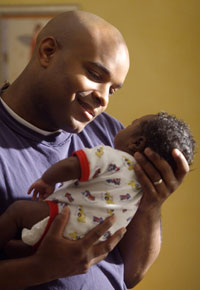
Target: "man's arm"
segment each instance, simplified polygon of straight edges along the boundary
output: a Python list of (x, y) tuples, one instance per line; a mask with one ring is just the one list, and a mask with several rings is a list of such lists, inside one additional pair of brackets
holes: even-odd
[[(181, 183), (184, 177), (189, 170), (188, 164), (182, 154), (177, 150), (173, 150), (173, 156), (177, 164), (177, 172), (174, 174), (171, 168), (166, 161), (162, 159), (155, 153), (148, 149), (145, 149), (145, 155), (138, 153), (134, 154), (138, 164), (137, 164), (135, 169), (138, 180), (142, 186), (144, 193), (137, 212), (130, 224), (128, 225), (126, 234), (119, 244), (120, 252), (124, 261), (125, 271), (125, 282), (128, 288), (132, 288), (139, 282), (156, 259), (160, 251), (161, 243), (161, 208), (163, 203), (176, 189)], [(159, 181), (162, 177), (163, 182), (156, 185), (152, 182)]]
[(77, 241), (72, 241), (63, 237), (63, 232), (69, 218), (69, 210), (66, 206), (61, 213), (57, 215), (37, 251), (31, 256), (19, 259), (12, 259), (0, 261), (0, 289), (9, 290), (20, 290), (30, 286), (38, 285), (47, 282), (60, 278), (88, 272), (89, 267), (105, 258), (109, 252), (113, 249), (125, 233), (125, 229), (121, 229), (118, 231), (106, 241), (101, 243), (95, 244), (98, 240), (112, 225), (115, 219), (113, 216), (108, 218), (102, 223), (89, 232), (84, 238)]

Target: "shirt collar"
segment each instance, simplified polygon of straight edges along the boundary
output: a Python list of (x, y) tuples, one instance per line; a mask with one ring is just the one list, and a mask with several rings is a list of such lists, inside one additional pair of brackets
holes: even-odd
[(45, 136), (46, 136), (60, 132), (61, 132), (61, 130), (51, 131), (49, 131), (43, 130), (33, 125), (22, 118), (13, 111), (0, 97), (0, 100), (2, 104), (8, 113), (16, 120), (20, 123), (36, 132), (41, 134)]

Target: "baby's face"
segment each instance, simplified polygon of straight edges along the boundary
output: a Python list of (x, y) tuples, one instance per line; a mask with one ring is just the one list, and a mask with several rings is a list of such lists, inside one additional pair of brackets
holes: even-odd
[[(135, 152), (139, 150), (138, 149), (137, 147), (138, 145), (141, 141), (144, 136), (142, 136), (141, 131), (141, 125), (143, 121), (151, 120), (151, 119), (155, 118), (155, 115), (151, 114), (153, 115), (146, 115), (139, 118), (133, 121), (130, 125), (123, 129), (119, 131), (115, 138), (114, 142), (115, 148), (116, 149), (124, 151), (132, 155), (134, 152), (133, 152), (133, 148), (136, 148), (135, 151)], [(134, 147), (134, 143), (137, 146)]]

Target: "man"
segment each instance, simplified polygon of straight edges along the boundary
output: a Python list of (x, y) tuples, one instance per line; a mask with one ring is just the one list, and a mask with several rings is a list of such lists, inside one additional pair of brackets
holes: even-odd
[[(113, 146), (114, 135), (123, 127), (118, 121), (103, 113), (109, 103), (109, 96), (122, 86), (129, 68), (129, 57), (126, 45), (119, 31), (99, 17), (85, 12), (77, 11), (64, 13), (51, 20), (39, 34), (33, 56), (26, 68), (14, 83), (2, 92), (0, 140), (1, 192), (0, 198), (2, 213), (14, 200), (27, 198), (26, 192), (31, 183), (36, 179), (52, 164), (59, 160), (71, 155), (72, 151), (85, 147), (91, 147), (102, 143)], [(35, 254), (21, 259), (4, 260), (0, 264), (0, 284), (3, 289), (20, 289), (35, 285), (32, 289), (124, 289), (132, 287), (138, 283), (157, 257), (160, 249), (160, 213), (162, 204), (170, 194), (181, 182), (188, 169), (187, 163), (179, 152), (174, 150), (173, 155), (178, 167), (175, 176), (169, 165), (156, 154), (147, 148), (144, 155), (136, 153), (135, 157), (138, 163), (135, 169), (139, 180), (144, 190), (144, 195), (134, 219), (129, 225), (126, 235), (122, 238), (125, 231), (121, 229), (105, 242), (95, 245), (100, 235), (104, 234), (114, 221), (114, 218), (109, 219), (86, 235), (84, 239), (77, 241), (68, 241), (61, 236), (69, 214), (65, 208), (64, 213), (58, 216)], [(10, 256), (16, 243), (11, 242), (7, 247), (6, 251)]]

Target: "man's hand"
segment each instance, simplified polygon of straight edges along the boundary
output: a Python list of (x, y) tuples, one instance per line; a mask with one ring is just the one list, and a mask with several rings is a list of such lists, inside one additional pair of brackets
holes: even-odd
[(38, 262), (45, 269), (45, 273), (48, 274), (48, 281), (58, 278), (70, 276), (78, 274), (86, 273), (90, 267), (106, 257), (109, 252), (114, 248), (123, 236), (126, 230), (123, 228), (119, 230), (112, 236), (110, 238), (103, 242), (96, 243), (103, 234), (111, 227), (115, 220), (114, 216), (108, 218), (92, 230), (81, 239), (76, 241), (69, 240), (63, 237), (63, 232), (69, 218), (69, 210), (66, 206), (61, 213), (55, 218), (48, 232), (42, 242), (35, 255)]
[(172, 153), (177, 165), (177, 171), (174, 173), (169, 164), (156, 153), (146, 147), (144, 154), (136, 153), (134, 156), (137, 162), (135, 169), (136, 176), (143, 189), (143, 196), (139, 205), (139, 207), (134, 217), (128, 226), (126, 234), (119, 244), (119, 248), (124, 262), (124, 276), (125, 282), (128, 288), (132, 288), (142, 279), (157, 257), (159, 253), (161, 244), (161, 208), (164, 201), (170, 196), (172, 192), (176, 190), (189, 170), (189, 167), (183, 155), (175, 148)]
[(84, 238), (74, 241), (64, 238), (63, 233), (64, 229), (69, 219), (69, 207), (64, 207), (63, 211), (56, 216), (43, 240), (35, 253), (33, 253), (29, 256), (23, 257), (19, 259), (18, 257), (0, 261), (0, 289), (11, 290), (15, 290), (24, 289), (28, 287), (48, 282), (58, 278), (66, 277), (78, 274), (86, 273), (91, 266), (105, 258), (110, 251), (115, 247), (122, 237), (126, 230), (123, 228), (118, 231), (106, 241), (97, 243), (100, 237), (108, 231), (108, 230), (113, 224), (115, 220), (114, 216), (110, 217), (86, 234)]
[(160, 207), (165, 200), (175, 191), (182, 182), (184, 177), (189, 171), (189, 167), (187, 162), (182, 154), (179, 150), (175, 149), (173, 150), (172, 154), (177, 165), (177, 169), (175, 174), (169, 164), (156, 153), (150, 149), (146, 147), (145, 152), (145, 156), (137, 152), (134, 156), (137, 162), (135, 169), (138, 180), (143, 188), (144, 194), (140, 206), (140, 210), (144, 209), (145, 210), (156, 206)]

